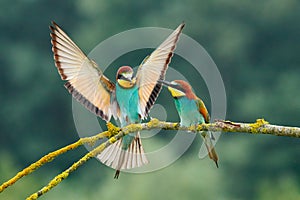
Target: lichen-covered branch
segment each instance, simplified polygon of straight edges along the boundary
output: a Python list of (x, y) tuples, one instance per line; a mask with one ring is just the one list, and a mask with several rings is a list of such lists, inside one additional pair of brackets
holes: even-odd
[(154, 129), (177, 130), (190, 131), (194, 132), (201, 131), (224, 132), (236, 132), (252, 134), (265, 134), (279, 136), (283, 136), (300, 138), (300, 127), (293, 127), (273, 125), (263, 119), (257, 119), (255, 123), (240, 123), (222, 120), (217, 120), (216, 122), (208, 124), (203, 124), (196, 126), (186, 127), (182, 127), (177, 123), (173, 123), (160, 121), (156, 119), (152, 119), (150, 122), (141, 124), (133, 124), (125, 127), (122, 131), (129, 132), (133, 132), (137, 131)]
[(14, 177), (3, 183), (0, 187), (0, 193), (8, 187), (12, 185), (16, 182), (23, 177), (28, 175), (30, 174), (45, 164), (52, 161), (54, 159), (58, 156), (71, 150), (75, 149), (80, 146), (84, 144), (91, 144), (98, 140), (102, 138), (108, 137), (110, 133), (106, 131), (91, 137), (82, 138), (75, 142), (62, 148), (55, 151), (49, 153), (41, 158), (37, 161), (25, 168), (21, 171), (17, 173)]
[(298, 127), (291, 127), (285, 126), (273, 125), (263, 119), (257, 119), (255, 123), (238, 123), (227, 121), (215, 121), (217, 122), (211, 124), (207, 124), (207, 128), (208, 130), (216, 132), (216, 131), (223, 132), (236, 132), (252, 134), (266, 134), (270, 135), (279, 136), (293, 137), (300, 138), (300, 128)]
[(124, 132), (119, 128), (114, 126), (110, 123), (107, 124), (109, 135), (111, 136), (110, 139), (100, 145), (88, 153), (76, 162), (70, 167), (66, 170), (52, 179), (47, 185), (38, 191), (26, 198), (26, 200), (34, 200), (46, 193), (61, 182), (68, 177), (70, 173), (74, 171), (90, 159), (96, 156), (103, 151), (106, 147), (115, 142), (119, 139), (124, 136)]
[(179, 123), (164, 122), (153, 118), (150, 122), (146, 123), (129, 125), (121, 129), (109, 123), (107, 125), (108, 130), (91, 137), (83, 138), (74, 143), (48, 154), (18, 173), (11, 179), (3, 183), (0, 187), (0, 193), (7, 187), (12, 185), (21, 178), (31, 173), (46, 163), (52, 161), (55, 157), (84, 144), (94, 144), (98, 140), (105, 137), (110, 139), (103, 143), (88, 153), (66, 170), (51, 180), (47, 185), (37, 192), (28, 197), (27, 199), (36, 199), (50, 190), (57, 185), (63, 180), (68, 177), (68, 175), (90, 159), (102, 152), (105, 148), (128, 133), (144, 130), (156, 129), (173, 130), (179, 130), (195, 132), (200, 131), (225, 132), (240, 132), (252, 134), (266, 134), (280, 136), (295, 137), (300, 138), (300, 128), (274, 125), (270, 124), (263, 119), (259, 119), (254, 123), (239, 123), (221, 120), (208, 124), (202, 124), (197, 126), (185, 127), (180, 126)]

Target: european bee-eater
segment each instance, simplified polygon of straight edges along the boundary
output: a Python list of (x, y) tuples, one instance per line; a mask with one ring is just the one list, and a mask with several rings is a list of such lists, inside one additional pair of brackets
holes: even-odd
[[(187, 127), (194, 125), (198, 125), (204, 123), (209, 123), (210, 117), (205, 105), (203, 101), (198, 97), (194, 93), (192, 88), (189, 83), (182, 80), (175, 80), (171, 82), (163, 81), (158, 81), (166, 85), (171, 94), (174, 99), (175, 105), (180, 118), (180, 125)], [(212, 133), (202, 132), (201, 135), (205, 143), (208, 153), (209, 157), (215, 162), (218, 168), (218, 157), (212, 142), (213, 137)]]
[[(132, 67), (126, 66), (121, 66), (117, 72), (115, 84), (106, 77), (96, 63), (85, 55), (81, 50), (54, 21), (52, 22), (51, 31), (51, 40), (55, 63), (60, 75), (63, 80), (67, 80), (65, 86), (75, 99), (85, 106), (88, 110), (100, 117), (106, 121), (110, 121), (112, 115), (120, 121), (122, 127), (132, 123), (139, 123), (148, 116), (149, 111), (153, 105), (161, 90), (162, 86), (157, 80), (163, 80), (181, 32), (185, 24), (179, 25), (177, 29), (155, 50), (148, 56), (143, 61), (139, 67), (135, 77)], [(138, 167), (148, 163), (148, 161), (144, 153), (139, 133), (132, 133), (124, 137), (108, 147), (98, 156), (102, 163), (116, 169), (115, 178), (118, 178), (120, 170)]]

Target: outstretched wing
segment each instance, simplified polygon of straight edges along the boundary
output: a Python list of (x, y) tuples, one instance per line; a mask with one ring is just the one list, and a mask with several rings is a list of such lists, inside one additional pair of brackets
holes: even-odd
[(89, 110), (106, 121), (110, 120), (113, 111), (111, 98), (115, 90), (115, 85), (107, 78), (103, 74), (95, 62), (87, 57), (80, 49), (67, 35), (55, 22), (52, 22), (52, 26), (50, 26), (51, 34), (50, 32), (52, 48), (54, 55), (55, 64), (63, 81), (66, 80), (65, 86), (75, 99), (85, 106)]
[(162, 87), (161, 83), (156, 82), (159, 80), (164, 80), (166, 71), (173, 55), (179, 36), (184, 26), (184, 22), (178, 26), (178, 27), (156, 50), (151, 53), (151, 55), (146, 58), (140, 66), (137, 73), (137, 82), (139, 89), (139, 107), (141, 114), (142, 119), (146, 117), (150, 109), (153, 105)]

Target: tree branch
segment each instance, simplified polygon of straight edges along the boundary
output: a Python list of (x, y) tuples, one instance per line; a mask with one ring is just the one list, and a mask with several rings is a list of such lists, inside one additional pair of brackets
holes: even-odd
[(257, 119), (255, 123), (239, 123), (228, 121), (219, 120), (214, 123), (206, 124), (202, 124), (197, 126), (185, 127), (180, 126), (179, 123), (164, 122), (153, 118), (150, 122), (139, 124), (132, 124), (122, 128), (115, 127), (112, 123), (107, 123), (108, 130), (91, 137), (82, 138), (76, 142), (48, 154), (29, 166), (18, 173), (11, 179), (3, 183), (0, 187), (0, 193), (8, 187), (12, 185), (21, 178), (31, 173), (46, 163), (50, 162), (59, 155), (60, 155), (76, 148), (84, 144), (94, 144), (98, 140), (105, 137), (109, 139), (88, 153), (63, 172), (52, 179), (47, 185), (37, 192), (31, 195), (26, 199), (36, 199), (49, 191), (67, 177), (80, 166), (103, 151), (106, 147), (113, 143), (125, 135), (129, 133), (145, 130), (157, 129), (172, 130), (178, 130), (196, 132), (201, 131), (224, 132), (242, 132), (252, 134), (259, 134), (257, 133), (281, 136), (293, 137), (300, 138), (300, 128), (296, 127), (292, 127), (272, 125), (263, 119)]
[(23, 177), (28, 175), (30, 174), (45, 164), (52, 161), (54, 159), (58, 156), (71, 150), (75, 149), (84, 144), (91, 144), (98, 140), (102, 138), (108, 137), (110, 133), (106, 131), (91, 137), (82, 138), (75, 142), (62, 148), (55, 151), (49, 153), (30, 165), (19, 172), (12, 178), (5, 182), (0, 186), (0, 193), (8, 187), (12, 185), (16, 182)]

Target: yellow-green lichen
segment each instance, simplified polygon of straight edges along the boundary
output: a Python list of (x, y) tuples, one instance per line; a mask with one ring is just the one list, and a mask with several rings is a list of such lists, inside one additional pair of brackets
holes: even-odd
[(108, 122), (106, 126), (107, 126), (108, 130), (108, 134), (107, 132), (108, 137), (114, 136), (115, 135), (119, 133), (121, 129), (122, 128), (117, 127), (110, 122)]
[(34, 200), (38, 198), (39, 197), (37, 193), (34, 193), (34, 194), (27, 198), (25, 199), (28, 200)]
[[(270, 123), (268, 122), (263, 119), (257, 119), (255, 123), (253, 123), (249, 124), (250, 130), (253, 134), (254, 133), (262, 132), (262, 129), (258, 130), (260, 128), (264, 126), (265, 125), (266, 125)], [(267, 131), (266, 129), (265, 133)]]
[(199, 124), (196, 128), (195, 126), (195, 130), (199, 132), (200, 131), (204, 131), (208, 130), (208, 129), (210, 125), (211, 124), (206, 124), (202, 123), (204, 124)]
[(110, 142), (111, 144), (115, 142), (116, 142), (116, 138), (115, 137), (111, 137), (109, 140), (109, 144)]
[(179, 123), (174, 123), (172, 124), (172, 128), (176, 128), (175, 129), (180, 127), (180, 123), (178, 122)]
[[(190, 125), (192, 126), (188, 127), (187, 128), (189, 132), (193, 132), (197, 131), (197, 128), (200, 128), (195, 125)], [(200, 124), (200, 126), (201, 126), (201, 125)]]
[(147, 123), (148, 127), (157, 127), (159, 125), (160, 121), (158, 119), (154, 118), (153, 118)]
[(132, 133), (142, 130), (142, 125), (140, 124), (131, 124), (122, 129), (124, 133), (125, 134)]

